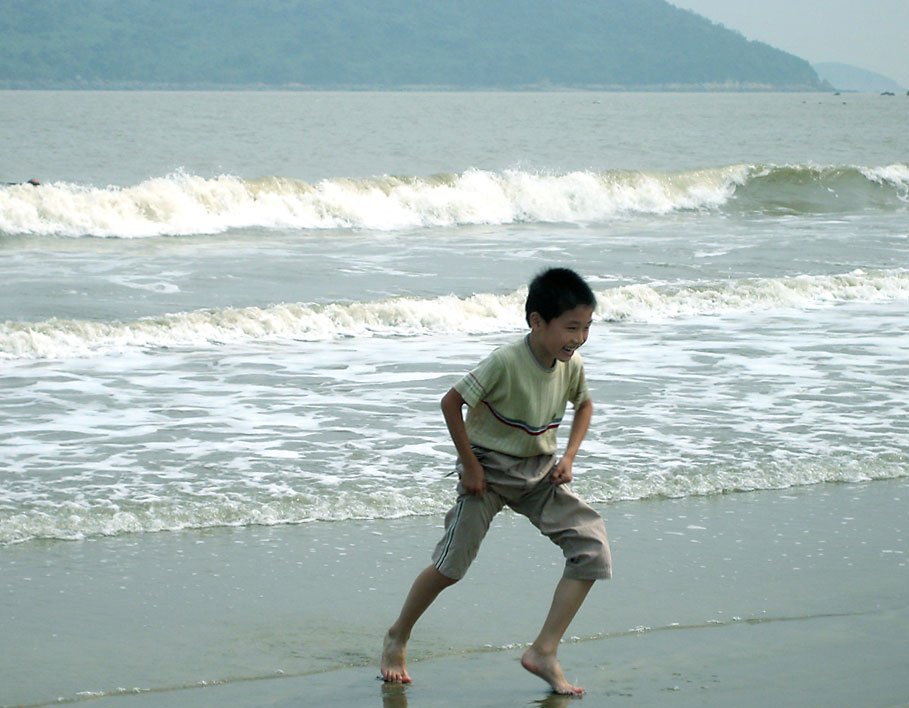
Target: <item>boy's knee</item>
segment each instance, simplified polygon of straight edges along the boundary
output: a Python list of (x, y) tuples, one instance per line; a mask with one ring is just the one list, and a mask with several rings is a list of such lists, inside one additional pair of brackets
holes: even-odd
[(440, 582), (446, 587), (449, 587), (461, 581), (469, 569), (469, 563), (467, 567), (462, 567), (455, 564), (454, 565), (442, 566), (444, 571), (437, 566), (435, 566), (440, 578)]
[(440, 583), (446, 587), (450, 587), (460, 581), (461, 577), (455, 578), (447, 575), (436, 569), (440, 579)]

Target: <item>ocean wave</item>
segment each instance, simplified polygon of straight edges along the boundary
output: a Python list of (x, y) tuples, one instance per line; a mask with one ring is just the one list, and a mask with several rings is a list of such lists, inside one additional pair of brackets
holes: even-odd
[(461, 173), (421, 177), (386, 176), (358, 179), (330, 178), (315, 183), (277, 177), (249, 180), (227, 175), (207, 178), (180, 172), (127, 187), (97, 187), (64, 182), (0, 187), (0, 232), (9, 235), (82, 236), (128, 238), (214, 234), (245, 228), (300, 230), (364, 229), (392, 231), (424, 227), (524, 223), (595, 223), (634, 214), (658, 215), (690, 210), (825, 211), (905, 206), (909, 201), (909, 164), (894, 164), (880, 167), (739, 165), (680, 172), (626, 171), (549, 173), (512, 170), (496, 172), (473, 169)]
[[(524, 289), (501, 295), (485, 293), (462, 298), (452, 295), (429, 298), (402, 297), (372, 302), (313, 304), (278, 304), (267, 307), (229, 308), (178, 313), (119, 323), (55, 319), (38, 322), (0, 322), (0, 359), (58, 359), (99, 355), (137, 349), (208, 347), (244, 342), (293, 340), (316, 341), (349, 337), (400, 336), (440, 333), (491, 333), (516, 329), (523, 323)], [(901, 270), (869, 272), (858, 270), (850, 273), (830, 275), (806, 275), (778, 278), (742, 279), (700, 284), (666, 285), (635, 284), (599, 291), (596, 318), (600, 321), (657, 321), (675, 318), (782, 308), (802, 309), (849, 301), (875, 302), (909, 299), (909, 272)]]
[[(38, 539), (57, 540), (82, 540), (87, 538), (226, 527), (265, 526), (368, 519), (391, 519), (444, 513), (454, 500), (451, 482), (441, 478), (429, 485), (400, 483), (395, 489), (347, 490), (331, 485), (326, 489), (310, 489), (276, 498), (260, 498), (235, 494), (214, 499), (156, 498), (152, 501), (114, 502), (108, 498), (86, 499), (55, 504), (49, 503), (0, 515), (0, 547)], [(575, 490), (592, 503), (603, 504), (651, 499), (696, 497), (720, 494), (786, 489), (829, 483), (862, 483), (870, 481), (907, 478), (909, 472), (904, 459), (886, 455), (876, 458), (857, 460), (830, 459), (754, 465), (750, 468), (692, 470), (688, 474), (655, 472), (641, 479), (618, 474), (605, 477), (580, 471), (573, 484)], [(588, 457), (585, 464), (595, 469), (598, 461)]]
[(904, 208), (909, 202), (909, 164), (892, 164), (877, 167), (801, 165), (771, 166), (750, 166), (747, 177), (736, 191), (728, 206), (736, 210), (773, 214), (778, 213), (798, 214), (855, 212), (870, 209)]
[(35, 539), (80, 540), (92, 537), (225, 527), (264, 526), (305, 523), (316, 521), (340, 521), (358, 519), (395, 518), (436, 513), (448, 502), (447, 497), (434, 499), (421, 489), (363, 492), (340, 491), (333, 487), (330, 494), (302, 493), (279, 499), (231, 498), (201, 501), (185, 499), (156, 499), (152, 502), (115, 503), (108, 500), (91, 500), (46, 505), (0, 516), (0, 547)]

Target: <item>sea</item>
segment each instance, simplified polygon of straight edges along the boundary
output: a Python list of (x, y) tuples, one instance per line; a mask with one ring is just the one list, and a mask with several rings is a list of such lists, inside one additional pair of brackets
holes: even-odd
[[(427, 563), (443, 513), (454, 500), (454, 451), (438, 405), (448, 388), (492, 350), (525, 334), (523, 306), (528, 280), (547, 266), (573, 267), (589, 281), (599, 300), (590, 337), (581, 351), (596, 410), (574, 470), (573, 488), (606, 516), (618, 564), (636, 552), (630, 518), (683, 535), (713, 527), (719, 565), (737, 558), (723, 529), (773, 490), (783, 490), (772, 542), (780, 541), (790, 519), (842, 508), (821, 545), (856, 523), (838, 487), (865, 499), (876, 484), (888, 508), (898, 508), (909, 463), (909, 99), (865, 94), (811, 93), (0, 91), (0, 656), (0, 705), (41, 705), (123, 695), (134, 690), (177, 691), (168, 705), (201, 705), (186, 687), (372, 664), (381, 636), (415, 569)], [(799, 593), (798, 568), (777, 603), (766, 600), (763, 569), (754, 564), (751, 596), (738, 583), (719, 601), (709, 591), (689, 609), (694, 622), (729, 605), (786, 616)], [(625, 566), (624, 616), (604, 600), (611, 622), (685, 624), (684, 611), (656, 619), (633, 569)], [(425, 656), (478, 642), (467, 616), (451, 611), (448, 631), (425, 632)], [(881, 558), (902, 560), (902, 517), (881, 525)], [(703, 556), (692, 561), (677, 596), (702, 583)], [(491, 644), (511, 642), (511, 625), (488, 624)], [(812, 592), (808, 611), (830, 612), (824, 591)], [(713, 521), (676, 521), (689, 503)], [(710, 499), (732, 501), (714, 511), (696, 505)]]
[(0, 545), (201, 530), (440, 514), (451, 504), (454, 453), (438, 404), (453, 383), (494, 348), (523, 335), (526, 282), (546, 266), (571, 266), (589, 280), (599, 301), (590, 338), (582, 352), (596, 410), (575, 471), (575, 491), (593, 502), (674, 498), (909, 477), (909, 100), (866, 94), (507, 92), (22, 92), (0, 92), (0, 405)]

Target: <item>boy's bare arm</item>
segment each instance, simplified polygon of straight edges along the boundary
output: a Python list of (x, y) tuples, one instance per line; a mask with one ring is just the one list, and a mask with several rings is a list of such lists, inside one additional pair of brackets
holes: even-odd
[(482, 496), (486, 487), (486, 478), (485, 471), (471, 448), (462, 413), (462, 409), (465, 402), (463, 398), (453, 387), (442, 399), (441, 404), (443, 415), (463, 468), (461, 482), (467, 492), (478, 497)]
[(588, 430), (592, 415), (593, 408), (592, 401), (588, 398), (575, 409), (573, 420), (568, 442), (564, 453), (561, 459), (550, 474), (551, 483), (559, 485), (572, 482), (572, 466), (581, 444)]

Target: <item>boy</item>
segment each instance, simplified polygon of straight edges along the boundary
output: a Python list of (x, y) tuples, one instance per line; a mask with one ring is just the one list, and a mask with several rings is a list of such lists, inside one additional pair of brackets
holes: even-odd
[[(566, 566), (540, 634), (521, 659), (524, 668), (546, 680), (557, 694), (581, 694), (584, 690), (567, 682), (556, 657), (559, 642), (596, 578), (611, 578), (611, 558), (605, 527), (599, 514), (563, 486), (572, 480), (572, 465), (588, 427), (593, 409), (577, 349), (587, 341), (596, 299), (582, 278), (569, 269), (550, 269), (537, 276), (530, 285), (524, 313), (531, 330), (524, 338), (496, 350), (456, 384), (442, 399), (442, 411), (458, 454), (458, 500), (445, 518), (445, 532), (433, 555), (433, 563), (416, 577), (399, 616), (385, 636), (381, 667), (384, 681), (410, 683), (405, 663), (406, 645), (414, 624), (442, 590), (464, 577), (495, 514), (506, 504), (525, 516), (564, 551)], [(556, 457), (556, 433), (569, 399), (575, 408), (567, 448), (559, 461)], [(464, 403), (470, 407), (465, 421), (461, 413)]]

